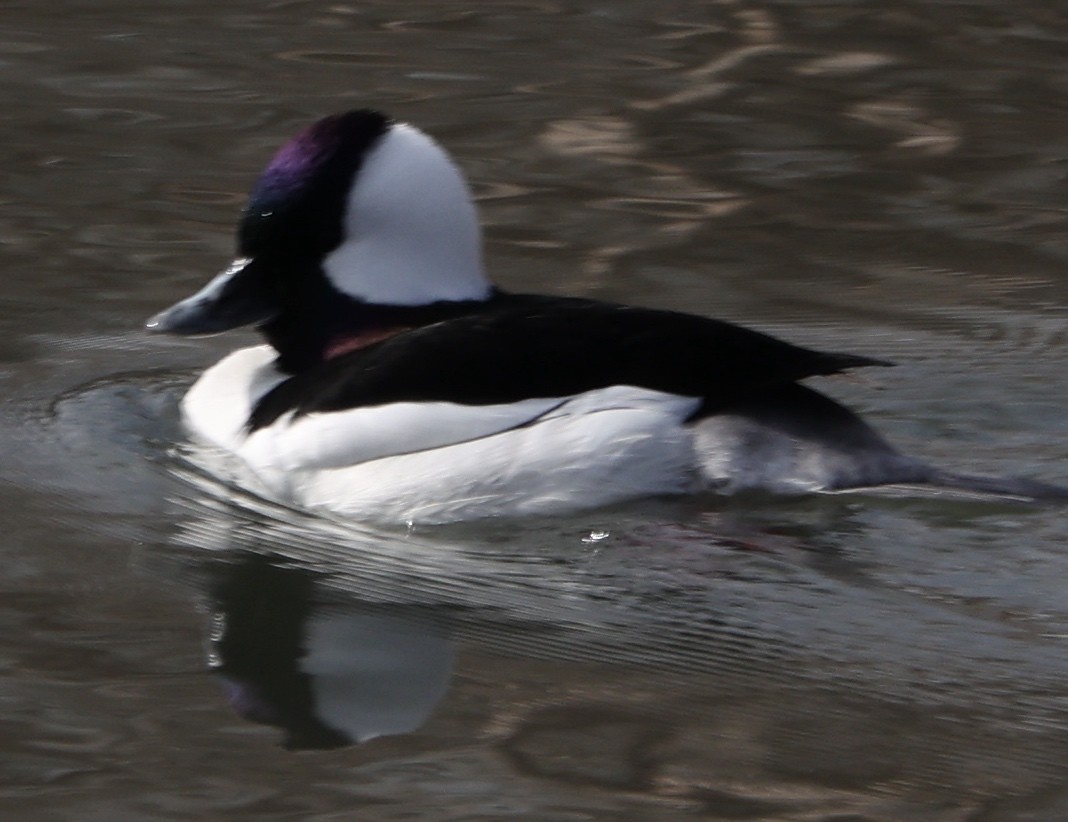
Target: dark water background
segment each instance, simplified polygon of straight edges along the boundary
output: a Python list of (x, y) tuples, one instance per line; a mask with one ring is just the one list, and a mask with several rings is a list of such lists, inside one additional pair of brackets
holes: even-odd
[[(865, 381), (824, 381), (820, 387), (858, 408), (896, 443), (953, 468), (1068, 482), (1065, 347), (1068, 336), (1068, 14), (1062, 4), (1031, 2), (864, 2), (136, 3), (72, 1), (56, 5), (7, 1), (0, 10), (0, 239), (4, 248), (0, 322), (0, 817), (16, 819), (465, 819), (1056, 820), (1068, 818), (1068, 566), (1064, 510), (961, 501), (846, 497), (637, 505), (567, 519), (390, 533), (325, 522), (226, 496), (182, 469), (174, 402), (196, 372), (248, 338), (179, 341), (145, 337), (141, 322), (224, 266), (232, 249), (231, 227), (259, 167), (299, 127), (331, 111), (372, 104), (426, 128), (452, 150), (479, 193), (493, 275), (508, 288), (589, 295), (721, 316), (804, 343), (891, 358), (902, 365)], [(364, 730), (411, 730), (335, 750), (289, 751), (281, 745), (324, 741), (307, 727), (285, 730), (249, 723), (231, 709), (249, 695), (232, 682), (313, 647), (312, 634), (327, 652), (306, 657)]]

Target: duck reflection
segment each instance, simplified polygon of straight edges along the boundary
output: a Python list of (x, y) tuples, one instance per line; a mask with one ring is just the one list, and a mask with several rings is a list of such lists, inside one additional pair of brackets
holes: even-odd
[(266, 556), (245, 553), (233, 562), (220, 563), (211, 589), (212, 613), (208, 652), (209, 664), (221, 680), (229, 702), (244, 719), (283, 728), (286, 749), (321, 749), (347, 746), (377, 737), (412, 732), (428, 718), (447, 690), (454, 663), (454, 646), (440, 626), (412, 614), (362, 609), (358, 603), (332, 598), (315, 573)]
[[(153, 571), (207, 593), (212, 608), (210, 663), (240, 715), (281, 728), (288, 749), (339, 747), (384, 735), (414, 733), (435, 711), (454, 728), (480, 777), (489, 763), (506, 780), (539, 778), (561, 791), (590, 786), (689, 802), (705, 810), (757, 813), (749, 802), (791, 784), (827, 805), (822, 817), (916, 818), (914, 802), (952, 794), (980, 803), (1011, 790), (1033, 794), (1063, 786), (1068, 736), (1062, 693), (1068, 670), (1056, 602), (1045, 616), (1007, 587), (983, 606), (968, 591), (991, 592), (991, 559), (1015, 559), (1012, 545), (948, 557), (934, 550), (950, 531), (992, 511), (941, 501), (889, 534), (895, 502), (857, 508), (842, 498), (712, 512), (669, 505), (549, 521), (482, 523), (473, 528), (390, 531), (285, 508), (206, 481), (189, 498), (175, 498), (186, 515), (164, 549), (143, 554)], [(437, 762), (454, 761), (455, 746), (428, 737), (414, 743)], [(923, 567), (915, 572), (887, 564), (927, 546)], [(900, 785), (902, 806), (886, 815), (882, 803), (886, 784)], [(808, 798), (796, 813), (812, 815)], [(451, 682), (458, 693), (443, 701)]]

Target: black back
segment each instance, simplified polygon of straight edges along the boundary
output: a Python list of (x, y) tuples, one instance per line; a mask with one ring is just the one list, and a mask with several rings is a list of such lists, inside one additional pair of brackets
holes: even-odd
[(420, 327), (326, 361), (287, 380), (260, 399), (248, 423), (251, 430), (267, 426), (289, 411), (304, 414), (411, 401), (441, 401), (476, 405), (508, 403), (530, 398), (563, 397), (614, 385), (629, 385), (703, 399), (701, 413), (710, 414), (761, 389), (856, 367), (890, 364), (860, 356), (812, 351), (727, 322), (680, 313), (575, 299), (501, 294), (489, 303), (473, 304), (469, 313)]

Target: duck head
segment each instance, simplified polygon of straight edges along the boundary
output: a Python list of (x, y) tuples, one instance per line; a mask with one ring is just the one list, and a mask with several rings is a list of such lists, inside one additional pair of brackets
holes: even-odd
[(244, 325), (256, 325), (279, 352), (282, 370), (295, 371), (323, 358), (337, 339), (383, 329), (407, 311), (432, 304), (488, 300), (493, 290), (484, 274), (478, 216), (464, 178), (444, 150), (422, 131), (372, 110), (358, 110), (321, 119), (282, 147), (256, 182), (238, 228), (238, 259), (199, 291), (151, 318), (145, 327), (154, 332), (188, 335), (216, 333)]

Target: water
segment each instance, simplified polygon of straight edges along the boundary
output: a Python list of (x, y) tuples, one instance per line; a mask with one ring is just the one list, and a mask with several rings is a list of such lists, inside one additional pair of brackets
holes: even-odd
[[(174, 403), (194, 374), (248, 337), (185, 341), (144, 336), (143, 319), (188, 292), (229, 261), (232, 223), (259, 167), (297, 128), (333, 110), (372, 104), (425, 127), (453, 151), (478, 191), (493, 274), (507, 288), (596, 296), (727, 317), (804, 343), (893, 359), (901, 366), (860, 381), (824, 380), (819, 386), (858, 409), (898, 445), (955, 469), (1068, 481), (1065, 377), (1068, 137), (1067, 15), (1046, 3), (880, 3), (358, 3), (103, 4), (5, 4), (0, 35), (5, 272), (0, 329), (2, 559), (0, 815), (23, 819), (484, 819), (1053, 820), (1067, 817), (1065, 522), (1062, 510), (936, 499), (855, 498), (705, 500), (635, 505), (563, 519), (393, 532), (323, 521), (258, 503), (188, 472)], [(310, 691), (352, 737), (376, 737), (348, 746), (302, 708)]]

